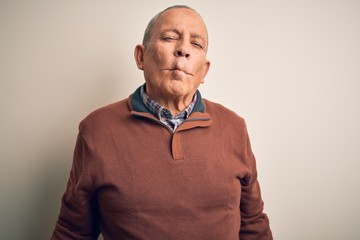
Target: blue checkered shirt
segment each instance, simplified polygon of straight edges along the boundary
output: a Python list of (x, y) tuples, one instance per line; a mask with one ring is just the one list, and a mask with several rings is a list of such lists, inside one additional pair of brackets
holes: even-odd
[(186, 120), (191, 113), (195, 105), (197, 97), (196, 94), (195, 94), (191, 103), (180, 113), (176, 116), (174, 117), (170, 110), (169, 110), (162, 106), (158, 103), (150, 98), (146, 93), (146, 88), (145, 84), (141, 86), (140, 94), (143, 102), (149, 111), (163, 123), (167, 126), (173, 131), (175, 131), (178, 126), (184, 121)]

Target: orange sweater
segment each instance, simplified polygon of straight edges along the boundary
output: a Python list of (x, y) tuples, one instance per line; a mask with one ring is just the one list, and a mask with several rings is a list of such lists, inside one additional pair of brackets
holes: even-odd
[(218, 104), (202, 99), (199, 92), (197, 102), (190, 117), (178, 127), (174, 133), (147, 111), (140, 98), (139, 89), (128, 99), (106, 106), (93, 112), (80, 123), (78, 138), (74, 153), (74, 160), (67, 188), (62, 200), (62, 206), (52, 239), (96, 239), (100, 231), (105, 239), (130, 240), (138, 239), (151, 240), (185, 239), (198, 240), (272, 239), (268, 218), (263, 212), (263, 204), (257, 179), (255, 160), (250, 144), (244, 120), (233, 112)]

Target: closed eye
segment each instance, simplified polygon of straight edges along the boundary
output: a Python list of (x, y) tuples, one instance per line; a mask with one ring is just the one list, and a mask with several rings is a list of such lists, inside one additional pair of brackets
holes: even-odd
[(160, 38), (164, 41), (172, 41), (177, 40), (177, 38), (173, 36), (169, 36), (165, 37)]
[(201, 45), (199, 42), (192, 42), (192, 45), (196, 46), (195, 47), (203, 49), (202, 43)]

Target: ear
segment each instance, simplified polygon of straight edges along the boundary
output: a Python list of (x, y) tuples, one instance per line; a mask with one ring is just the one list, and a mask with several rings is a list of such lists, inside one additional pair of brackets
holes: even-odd
[(134, 56), (138, 69), (143, 70), (143, 61), (144, 53), (145, 49), (143, 45), (139, 44), (135, 47), (134, 54)]
[(211, 65), (209, 60), (205, 60), (207, 61), (205, 62), (203, 67), (205, 68), (203, 69), (204, 71), (203, 77), (201, 83), (204, 83), (205, 76), (206, 76), (210, 68), (210, 64)]

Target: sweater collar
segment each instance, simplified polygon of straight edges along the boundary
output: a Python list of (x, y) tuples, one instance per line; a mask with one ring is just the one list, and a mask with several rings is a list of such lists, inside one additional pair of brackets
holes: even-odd
[[(130, 99), (131, 110), (138, 112), (142, 112), (149, 113), (149, 111), (146, 107), (141, 98), (141, 93), (140, 95), (141, 90), (141, 86), (135, 90), (135, 92), (129, 97)], [(197, 99), (194, 107), (192, 111), (192, 113), (199, 112), (204, 113), (205, 107), (204, 103), (201, 96), (200, 92), (197, 90), (195, 94), (197, 94)]]

